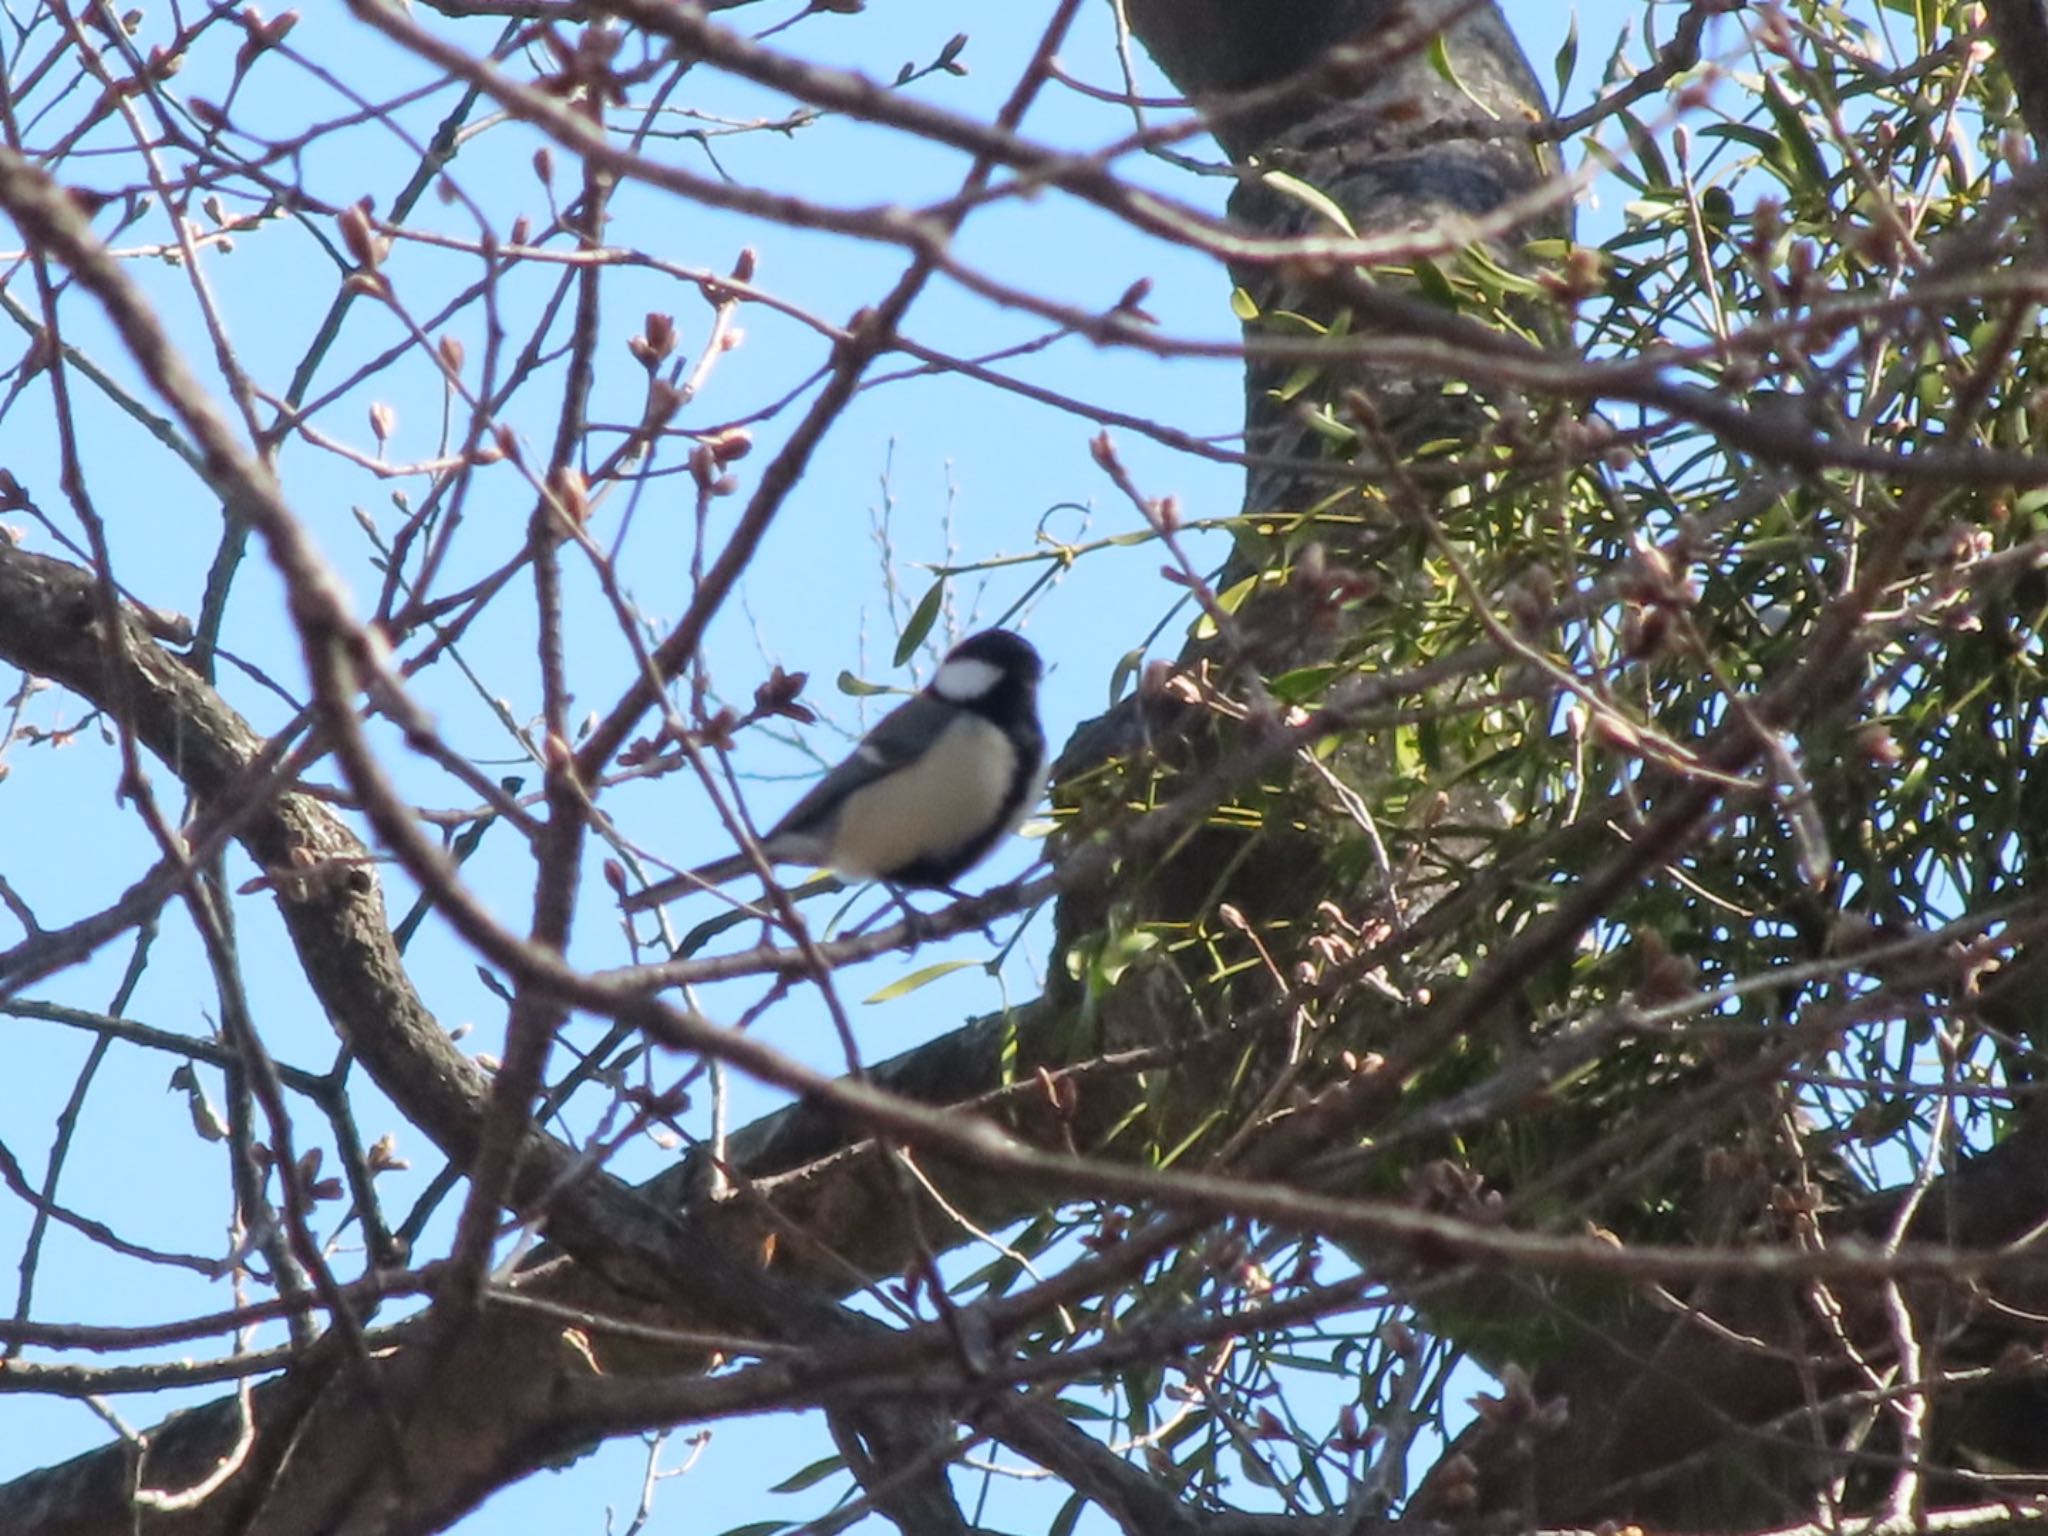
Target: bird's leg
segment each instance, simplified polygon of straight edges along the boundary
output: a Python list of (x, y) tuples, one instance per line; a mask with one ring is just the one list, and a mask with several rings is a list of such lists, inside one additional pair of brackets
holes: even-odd
[[(940, 937), (933, 917), (912, 906), (904, 889), (887, 881), (876, 881), (887, 894), (890, 902), (902, 916), (906, 930), (905, 949), (911, 949)], [(933, 887), (957, 902), (974, 899), (954, 886)], [(880, 920), (886, 909), (880, 909), (870, 918), (851, 931), (849, 937), (865, 932)], [(981, 924), (981, 932), (993, 943), (995, 939), (991, 920)]]
[[(949, 885), (941, 888), (943, 893), (957, 902), (965, 902), (975, 899), (967, 893), (954, 886)], [(997, 942), (993, 927), (993, 918), (983, 919), (979, 926), (984, 937), (991, 943)]]
[(906, 949), (913, 949), (935, 937), (930, 919), (910, 903), (904, 891), (893, 883), (881, 881), (882, 887), (903, 915), (906, 932)]
[(881, 925), (889, 914), (892, 906), (901, 914), (907, 931), (904, 949), (913, 948), (934, 936), (930, 930), (930, 920), (913, 906), (900, 888), (886, 881), (877, 883), (887, 895), (888, 902), (845, 932), (846, 938), (858, 937)]

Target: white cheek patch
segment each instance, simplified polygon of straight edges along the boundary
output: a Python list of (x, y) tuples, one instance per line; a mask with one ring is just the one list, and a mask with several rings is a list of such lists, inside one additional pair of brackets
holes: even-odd
[(1003, 679), (1004, 671), (994, 664), (974, 658), (954, 658), (943, 663), (933, 678), (932, 691), (942, 698), (955, 703), (968, 703), (985, 698)]
[[(950, 723), (920, 761), (851, 795), (839, 816), (832, 863), (841, 874), (871, 879), (925, 857), (954, 852), (987, 831), (1001, 810), (1015, 770), (1017, 756), (1004, 734), (976, 716), (963, 716)], [(992, 670), (980, 662), (947, 663)]]

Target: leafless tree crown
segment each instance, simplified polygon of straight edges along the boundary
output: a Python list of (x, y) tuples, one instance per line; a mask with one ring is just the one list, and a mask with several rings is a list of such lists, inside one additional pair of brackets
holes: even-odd
[[(2048, 1519), (2041, 1278), (2048, 1161), (2034, 1029), (2048, 487), (2039, 325), (2048, 27), (2034, 4), (1658, 3), (1621, 46), (1469, 0), (1052, 0), (1006, 54), (1016, 16), (923, 37), (852, 0), (783, 8), (643, 0), (357, 0), (315, 12), (39, 0), (0, 32), (0, 664), (0, 1239), (15, 1277), (0, 1332), (1, 1425), (95, 1413), (106, 1432), (74, 1459), (0, 1456), (0, 1533), (433, 1532), (529, 1474), (626, 1437), (648, 1446), (631, 1530), (682, 1529), (707, 1430), (737, 1416), (821, 1410), (831, 1439), (762, 1474), (765, 1517), (829, 1531), (876, 1513), (910, 1534), (1073, 1526), (1091, 1506), (1126, 1533), (1418, 1530), (1972, 1531)], [(643, 917), (619, 901), (696, 854), (745, 848), (790, 765), (836, 756), (867, 695), (973, 622), (1023, 622), (1058, 668), (1108, 685), (1055, 764), (1041, 857), (920, 915), (790, 873)], [(1057, 421), (1073, 449), (999, 517), (907, 512), (879, 435), (951, 413), (977, 439)], [(867, 1060), (861, 1002), (928, 1019), (979, 966), (982, 1002), (890, 1060)], [(857, 585), (837, 695), (783, 633)], [(1242, 420), (1208, 420), (1181, 380), (1243, 372)]]

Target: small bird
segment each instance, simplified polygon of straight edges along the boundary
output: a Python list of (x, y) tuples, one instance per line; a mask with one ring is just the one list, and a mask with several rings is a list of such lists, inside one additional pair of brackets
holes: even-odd
[[(1019, 825), (1039, 795), (1045, 766), (1045, 745), (1035, 695), (1044, 668), (1036, 649), (1012, 631), (992, 628), (955, 645), (922, 691), (890, 712), (759, 840), (760, 851), (771, 862), (827, 867), (855, 879), (877, 879), (892, 888), (947, 889)], [(625, 897), (623, 908), (634, 912), (747, 873), (754, 865), (743, 853), (722, 858)]]

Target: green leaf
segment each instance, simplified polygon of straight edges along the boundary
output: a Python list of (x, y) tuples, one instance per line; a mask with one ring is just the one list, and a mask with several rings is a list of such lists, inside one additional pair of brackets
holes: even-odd
[(853, 697), (870, 697), (891, 692), (891, 688), (887, 685), (872, 683), (857, 677), (848, 670), (842, 669), (836, 680), (836, 686), (841, 693)]
[(1631, 113), (1625, 111), (1619, 114), (1619, 120), (1631, 148), (1644, 172), (1646, 190), (1669, 190), (1676, 185), (1656, 137)]
[(1296, 367), (1280, 385), (1268, 391), (1268, 397), (1283, 403), (1293, 401), (1320, 376), (1323, 370), (1319, 364), (1307, 363)]
[(922, 968), (885, 986), (863, 1000), (864, 1005), (874, 1005), (894, 1000), (913, 992), (942, 977), (960, 969), (983, 965), (980, 960), (956, 959), (936, 963)]
[(1346, 455), (1356, 451), (1361, 437), (1357, 429), (1337, 419), (1327, 405), (1311, 413), (1304, 422), (1318, 437)]
[(1417, 260), (1413, 269), (1417, 289), (1423, 298), (1447, 310), (1455, 312), (1463, 308), (1459, 296), (1448, 278), (1436, 264), (1427, 260)]
[(1087, 1503), (1086, 1496), (1075, 1492), (1065, 1502), (1048, 1528), (1047, 1536), (1070, 1536), (1077, 1524), (1079, 1517)]
[(1247, 1480), (1264, 1487), (1275, 1488), (1281, 1486), (1277, 1475), (1267, 1467), (1264, 1461), (1253, 1448), (1240, 1444), (1237, 1448), (1240, 1469)]
[(1723, 139), (1748, 146), (1766, 158), (1774, 161), (1783, 157), (1783, 142), (1776, 136), (1752, 124), (1732, 123), (1717, 123), (1703, 126), (1695, 136), (1700, 139)]
[(1466, 86), (1456, 73), (1449, 55), (1446, 34), (1438, 31), (1430, 46), (1429, 61), (1440, 77), (1455, 88), (1483, 113), (1490, 118), (1498, 119), (1499, 114)]
[(947, 1288), (948, 1294), (957, 1297), (969, 1295), (979, 1290), (991, 1297), (1004, 1295), (1019, 1277), (1025, 1272), (1016, 1260), (1007, 1255), (999, 1256)]
[[(788, 1493), (801, 1491), (844, 1469), (844, 1459), (835, 1453), (810, 1464), (768, 1490), (774, 1493)], [(788, 1522), (762, 1522), (768, 1529), (779, 1529), (786, 1526)]]
[(944, 577), (934, 582), (917, 604), (898, 641), (893, 660), (894, 666), (901, 667), (909, 660), (930, 631), (940, 611), (945, 590)]
[(1249, 322), (1258, 318), (1260, 312), (1257, 302), (1247, 290), (1242, 287), (1234, 287), (1230, 297), (1230, 306), (1233, 312), (1241, 322)]
[(1916, 33), (1919, 49), (1924, 53), (1936, 48), (1941, 32), (1941, 0), (1914, 0), (1913, 8)]
[(1354, 1374), (1339, 1361), (1296, 1353), (1277, 1351), (1267, 1357), (1276, 1366), (1283, 1366), (1290, 1370), (1342, 1376)]
[(1346, 669), (1335, 665), (1319, 665), (1295, 669), (1270, 678), (1267, 687), (1274, 697), (1283, 703), (1298, 704), (1320, 697), (1326, 690), (1331, 680)]
[(1109, 686), (1109, 705), (1113, 708), (1122, 698), (1126, 688), (1142, 667), (1144, 656), (1142, 648), (1126, 651), (1113, 670)]
[(1339, 229), (1346, 237), (1356, 238), (1356, 231), (1341, 207), (1326, 194), (1299, 178), (1281, 171), (1267, 171), (1262, 176), (1263, 184), (1320, 214)]
[[(1264, 571), (1242, 579), (1217, 595), (1217, 606), (1227, 613), (1235, 614), (1253, 591), (1262, 584), (1273, 584), (1285, 579), (1280, 572)], [(1195, 639), (1211, 639), (1216, 633), (1215, 622), (1205, 610), (1192, 626), (1191, 633)]]
[(1799, 112), (1774, 79), (1767, 76), (1764, 83), (1765, 104), (1793, 158), (1796, 174), (1788, 180), (1788, 186), (1819, 196), (1825, 193), (1830, 177), (1820, 150)]
[(1105, 986), (1114, 986), (1132, 964), (1158, 946), (1158, 936), (1148, 931), (1136, 931), (1120, 935), (1104, 946), (1096, 961), (1096, 972)]
[(1482, 246), (1475, 244), (1465, 248), (1460, 254), (1461, 265), (1497, 295), (1516, 294), (1527, 296), (1541, 293), (1544, 289), (1533, 279), (1504, 267)]
[(1257, 587), (1261, 585), (1277, 585), (1285, 579), (1284, 574), (1276, 571), (1262, 571), (1230, 585), (1218, 597), (1218, 604), (1225, 612), (1236, 613)]
[(720, 1536), (772, 1536), (776, 1533), (791, 1529), (791, 1522), (776, 1520), (768, 1520), (746, 1523), (729, 1529)]
[(1055, 1400), (1055, 1410), (1064, 1417), (1073, 1421), (1102, 1423), (1111, 1421), (1111, 1415), (1092, 1405), (1064, 1398)]
[(1558, 101), (1562, 101), (1574, 72), (1578, 53), (1578, 33), (1576, 7), (1571, 13), (1567, 34), (1554, 59), (1554, 67)]
[(1073, 947), (1067, 954), (1066, 963), (1069, 974), (1084, 983), (1091, 995), (1099, 996), (1115, 985), (1129, 967), (1160, 943), (1158, 936), (1143, 929), (1094, 938)]
[(1419, 775), (1423, 766), (1423, 757), (1416, 727), (1410, 723), (1396, 726), (1392, 734), (1395, 761), (1397, 769), (1402, 775), (1413, 778)]
[(1303, 334), (1321, 337), (1328, 335), (1330, 327), (1312, 317), (1290, 310), (1274, 310), (1267, 317), (1275, 330), (1297, 329)]

